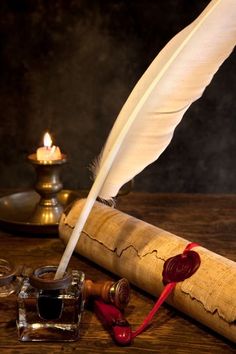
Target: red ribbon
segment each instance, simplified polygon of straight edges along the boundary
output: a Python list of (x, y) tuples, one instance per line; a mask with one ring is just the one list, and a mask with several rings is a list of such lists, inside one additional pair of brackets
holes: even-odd
[[(194, 274), (199, 267), (200, 265), (200, 259), (199, 255), (195, 252), (195, 257), (191, 259), (192, 264), (191, 265), (191, 270), (187, 269), (187, 274), (186, 271), (186, 267), (182, 267), (182, 273), (180, 270), (182, 277), (178, 277), (179, 274), (172, 275), (172, 278), (180, 279), (182, 280), (172, 281), (167, 283), (164, 288), (162, 292), (154, 306), (142, 323), (138, 328), (138, 329), (133, 332), (132, 333), (132, 339), (144, 331), (149, 324), (160, 307), (174, 289), (177, 283), (177, 282), (182, 281), (187, 278)], [(183, 255), (178, 255), (170, 258), (165, 262), (164, 267), (163, 274), (165, 270), (165, 265), (168, 265), (168, 262), (178, 261), (176, 257), (178, 257), (184, 259), (191, 250), (193, 248), (197, 246), (200, 246), (196, 243), (189, 243), (184, 250), (182, 254)], [(163, 280), (164, 284), (166, 284), (165, 275), (164, 273), (163, 275)], [(170, 277), (171, 278), (171, 274), (168, 274)], [(168, 268), (166, 271), (168, 272)], [(183, 271), (185, 271), (184, 275)], [(175, 265), (177, 264), (172, 264)]]
[(200, 256), (195, 252), (190, 250), (194, 247), (199, 246), (197, 243), (191, 243), (187, 245), (182, 254), (177, 255), (166, 260), (163, 269), (163, 282), (165, 286), (160, 296), (152, 309), (139, 327), (134, 331), (132, 331), (131, 327), (124, 317), (122, 312), (111, 304), (106, 304), (100, 299), (96, 299), (94, 302), (94, 309), (97, 316), (103, 324), (110, 332), (116, 343), (120, 345), (125, 346), (131, 343), (132, 339), (144, 331), (147, 327), (160, 307), (174, 289), (177, 283), (186, 279), (196, 272), (196, 271), (200, 265)]

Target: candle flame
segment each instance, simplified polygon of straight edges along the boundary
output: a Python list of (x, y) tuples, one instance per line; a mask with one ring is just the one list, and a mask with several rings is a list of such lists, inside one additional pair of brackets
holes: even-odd
[(50, 135), (47, 131), (44, 135), (44, 140), (43, 138), (44, 142), (44, 146), (48, 148), (50, 148), (52, 145), (52, 140)]

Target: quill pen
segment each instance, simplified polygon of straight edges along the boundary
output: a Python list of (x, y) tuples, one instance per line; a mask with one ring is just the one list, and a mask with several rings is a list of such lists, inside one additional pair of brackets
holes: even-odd
[(204, 90), (220, 66), (233, 50), (236, 40), (236, 0), (213, 0), (195, 21), (174, 37), (159, 54), (141, 78), (131, 93), (121, 111), (110, 133), (99, 161), (96, 173), (96, 177), (60, 262), (55, 278), (59, 278), (63, 275), (90, 212), (97, 197), (108, 199), (115, 196), (123, 184), (130, 180), (148, 165), (157, 159), (171, 141), (175, 129), (190, 105), (201, 96)]

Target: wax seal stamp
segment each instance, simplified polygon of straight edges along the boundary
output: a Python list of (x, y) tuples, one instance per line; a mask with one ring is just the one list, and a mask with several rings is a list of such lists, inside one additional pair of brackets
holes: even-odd
[(165, 261), (163, 271), (162, 273), (164, 286), (165, 285), (174, 282), (179, 282), (184, 280), (190, 277), (196, 272), (200, 265), (200, 257), (198, 253), (194, 251), (189, 250), (185, 250), (183, 254), (180, 254), (170, 258)]
[(101, 297), (105, 303), (111, 303), (115, 306), (120, 309), (124, 309), (129, 302), (130, 298), (130, 286), (128, 280), (123, 278), (116, 282), (110, 281), (104, 281), (94, 282), (91, 280), (85, 280), (85, 296), (87, 299), (92, 296), (95, 297)]
[(121, 309), (124, 309), (127, 305), (129, 303), (130, 297), (130, 288), (128, 280), (126, 278), (122, 278), (111, 286), (109, 294), (111, 303), (112, 303), (117, 307)]

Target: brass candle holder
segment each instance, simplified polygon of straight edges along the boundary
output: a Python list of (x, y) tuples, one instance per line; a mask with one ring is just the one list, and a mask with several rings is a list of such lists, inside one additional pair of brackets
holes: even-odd
[(59, 193), (63, 190), (63, 185), (60, 179), (60, 172), (61, 166), (67, 162), (66, 154), (62, 154), (61, 159), (57, 160), (37, 160), (36, 154), (30, 154), (28, 157), (28, 161), (32, 164), (35, 169), (36, 175), (36, 182), (34, 186), (36, 192), (40, 195), (40, 201), (36, 204), (32, 214), (30, 220), (33, 223), (44, 225), (50, 225), (57, 224), (61, 215), (63, 211), (63, 206), (60, 201), (58, 197)]
[(35, 153), (28, 155), (28, 162), (34, 167), (36, 174), (36, 181), (33, 189), (2, 196), (0, 199), (0, 226), (8, 230), (20, 232), (26, 232), (44, 234), (58, 233), (59, 220), (64, 210), (70, 206), (76, 199), (85, 197), (85, 191), (64, 190), (62, 182), (60, 179), (60, 168), (67, 162), (67, 158), (65, 154), (61, 154), (59, 147), (52, 145), (52, 140), (48, 131), (44, 136), (44, 146), (39, 147)]

